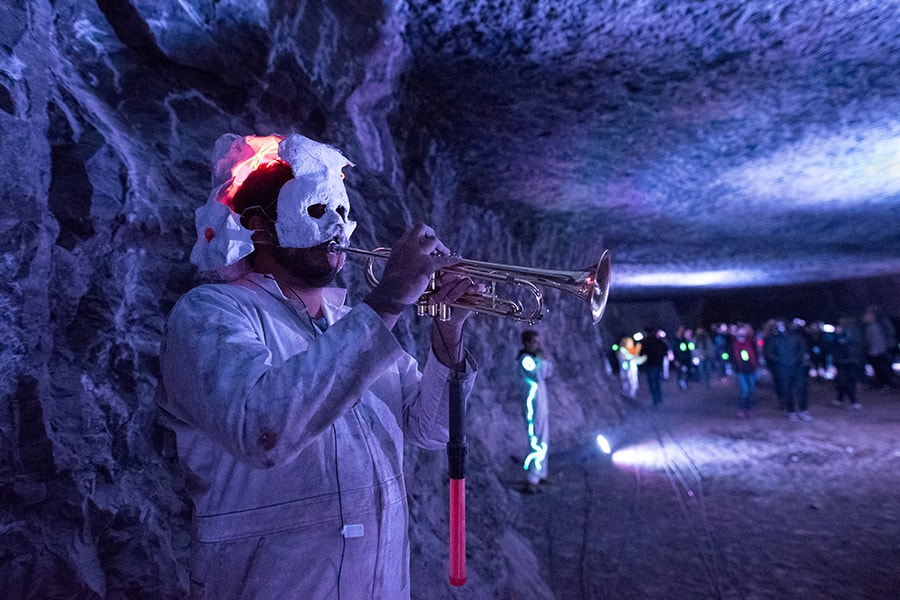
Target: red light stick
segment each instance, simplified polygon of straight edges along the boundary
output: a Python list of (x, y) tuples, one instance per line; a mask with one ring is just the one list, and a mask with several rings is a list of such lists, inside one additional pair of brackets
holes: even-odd
[(447, 447), (449, 474), (450, 516), (450, 548), (449, 581), (452, 586), (462, 586), (466, 581), (465, 530), (465, 483), (467, 450), (466, 429), (466, 403), (462, 396), (462, 385), (458, 378), (452, 378), (449, 382), (449, 441)]

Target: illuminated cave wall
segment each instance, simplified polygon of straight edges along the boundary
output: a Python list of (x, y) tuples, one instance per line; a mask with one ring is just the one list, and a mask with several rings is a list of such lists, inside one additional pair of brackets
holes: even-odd
[[(580, 257), (579, 249), (545, 241), (523, 246), (503, 215), (459, 210), (454, 195), (455, 176), (437, 148), (417, 139), (398, 146), (390, 126), (398, 75), (404, 63), (403, 12), (379, 2), (235, 3), (6, 0), (0, 20), (0, 136), (4, 152), (2, 239), (0, 427), (0, 576), (3, 598), (180, 598), (187, 591), (188, 506), (176, 468), (171, 438), (156, 426), (154, 407), (159, 342), (166, 312), (195, 279), (187, 258), (194, 239), (193, 211), (208, 194), (210, 150), (219, 134), (298, 131), (340, 147), (356, 163), (347, 180), (359, 228), (354, 242), (363, 247), (389, 243), (416, 220), (427, 220), (459, 251), (495, 261), (561, 267)], [(525, 435), (517, 400), (510, 397), (512, 363), (522, 326), (494, 319), (476, 319), (470, 326), (471, 349), (481, 365), (480, 384), (470, 409), (469, 584), (457, 598), (525, 597), (525, 590), (548, 590), (535, 571), (529, 544), (512, 528), (518, 501), (506, 488)], [(541, 328), (558, 361), (554, 437), (561, 444), (578, 444), (595, 424), (617, 418), (601, 359), (602, 333), (589, 325), (584, 307), (550, 292), (553, 312)], [(441, 453), (409, 453), (414, 579), (418, 597), (441, 598), (446, 592), (445, 459)], [(411, 352), (423, 356), (425, 324), (408, 316), (396, 330)], [(349, 267), (344, 279), (357, 299), (364, 292), (360, 268)]]

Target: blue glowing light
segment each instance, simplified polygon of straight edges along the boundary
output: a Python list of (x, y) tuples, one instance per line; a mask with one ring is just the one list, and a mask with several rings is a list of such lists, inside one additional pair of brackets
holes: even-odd
[(538, 384), (531, 380), (527, 380), (529, 384), (529, 392), (526, 402), (529, 440), (532, 451), (527, 456), (524, 462), (523, 469), (527, 471), (533, 461), (536, 469), (540, 471), (542, 467), (543, 461), (547, 453), (548, 445), (544, 442), (539, 442), (534, 430), (534, 402), (538, 388)]
[(533, 372), (537, 367), (537, 363), (534, 358), (530, 355), (525, 354), (521, 360), (521, 364), (524, 369), (529, 372)]

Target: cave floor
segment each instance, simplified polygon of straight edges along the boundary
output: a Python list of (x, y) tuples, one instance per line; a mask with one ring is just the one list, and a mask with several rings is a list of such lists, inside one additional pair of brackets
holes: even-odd
[(543, 574), (557, 600), (591, 599), (784, 598), (846, 599), (851, 598), (900, 598), (900, 393), (859, 386), (860, 410), (831, 406), (835, 383), (825, 380), (810, 381), (810, 422), (791, 422), (779, 408), (770, 381), (763, 378), (758, 386), (753, 419), (737, 419), (737, 385), (735, 379), (717, 380), (709, 388), (695, 382), (682, 392), (673, 381), (664, 382), (664, 403), (652, 410), (645, 382), (627, 416), (611, 433), (615, 452), (610, 460), (589, 447), (556, 451), (551, 447), (549, 481), (538, 494), (524, 495), (520, 531), (533, 543)]

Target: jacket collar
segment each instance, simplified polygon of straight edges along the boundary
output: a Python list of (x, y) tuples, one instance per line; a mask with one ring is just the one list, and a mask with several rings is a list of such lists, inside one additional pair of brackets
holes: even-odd
[[(344, 312), (347, 290), (343, 288), (333, 287), (323, 288), (323, 312), (330, 325)], [(284, 301), (291, 302), (284, 295), (274, 278), (271, 274), (263, 274), (255, 272), (249, 272), (244, 279), (271, 294), (271, 295)]]

